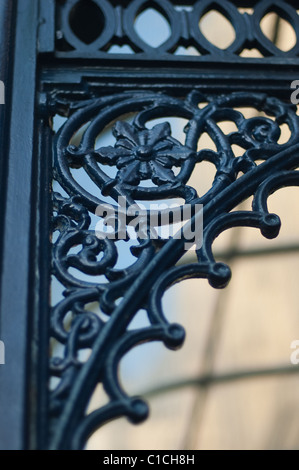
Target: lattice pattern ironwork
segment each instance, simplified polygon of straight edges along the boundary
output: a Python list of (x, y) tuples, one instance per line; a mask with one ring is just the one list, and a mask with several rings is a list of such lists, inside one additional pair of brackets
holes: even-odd
[[(159, 340), (169, 349), (178, 349), (184, 342), (184, 318), (172, 324), (162, 306), (163, 293), (172, 285), (189, 278), (199, 278), (217, 288), (225, 287), (232, 276), (228, 261), (245, 250), (232, 250), (220, 259), (215, 254), (212, 243), (220, 233), (234, 226), (254, 226), (267, 238), (277, 237), (280, 227), (280, 217), (268, 211), (268, 196), (282, 187), (299, 185), (299, 118), (291, 101), (291, 81), (299, 79), (298, 36), (298, 0), (159, 0), (2, 0), (0, 4), (1, 42), (0, 48), (1, 78), (5, 82), (5, 107), (1, 108), (3, 155), (1, 162), (1, 204), (3, 216), (0, 237), (1, 263), (1, 341), (5, 342), (7, 365), (0, 368), (0, 447), (12, 449), (78, 449), (84, 447), (90, 435), (107, 421), (122, 416), (139, 423), (148, 416), (148, 407), (142, 397), (129, 396), (119, 377), (119, 361), (140, 343)], [(98, 236), (94, 226), (105, 217), (96, 210), (100, 203), (109, 203), (120, 213), (119, 196), (132, 205), (163, 200), (176, 201), (177, 211), (182, 215), (187, 204), (192, 209), (177, 236), (167, 237), (161, 229), (155, 238), (147, 231), (130, 243), (128, 226), (132, 216), (128, 213), (117, 228), (116, 240)], [(235, 40), (218, 48), (203, 34), (204, 15), (213, 10), (222, 14), (234, 30)], [(154, 48), (138, 31), (137, 23), (151, 7), (166, 27), (169, 36)], [(261, 22), (271, 12), (277, 15), (276, 27), (284, 19), (294, 31), (295, 43), (288, 48), (265, 36)], [(191, 177), (207, 163), (214, 169), (214, 181), (204, 195), (192, 186)], [(203, 215), (203, 235), (191, 261), (186, 254), (186, 226), (192, 232)], [(267, 373), (263, 370), (201, 376), (196, 382), (202, 384)], [(98, 385), (106, 394), (106, 404), (90, 412), (89, 401)], [(186, 121), (184, 139), (177, 135), (172, 124), (173, 117)], [(132, 253), (126, 264), (119, 264), (122, 248)], [(238, 204), (252, 198), (252, 210), (239, 210)], [(292, 373), (294, 368), (272, 368), (268, 373)], [(261, 57), (244, 57), (244, 50), (254, 48)], [(210, 147), (202, 148), (201, 136), (208, 134)], [(142, 327), (135, 321), (141, 312), (147, 321)], [(65, 123), (56, 128), (53, 124), (58, 115)], [(158, 229), (162, 227), (163, 213), (158, 212)], [(102, 137), (112, 128), (110, 143)], [(254, 247), (244, 252), (248, 255), (260, 252)], [(193, 55), (183, 53), (183, 48), (192, 48)], [(224, 130), (223, 121), (231, 124), (229, 132)], [(195, 211), (198, 204), (203, 204), (203, 213)], [(250, 116), (243, 109), (249, 107), (253, 111)], [(288, 127), (287, 140), (281, 134)]]
[[(296, 7), (296, 2), (287, 2), (280, 0), (263, 0), (255, 2), (202, 0), (198, 1), (172, 2), (168, 0), (151, 1), (145, 0), (135, 0), (131, 2), (100, 0), (73, 0), (65, 2), (57, 2), (56, 21), (56, 57), (113, 58), (131, 60), (149, 60), (206, 62), (225, 61), (255, 61), (240, 55), (244, 49), (257, 49), (270, 62), (276, 62), (280, 59), (298, 61), (299, 45), (298, 41), (299, 19)], [(225, 48), (216, 47), (204, 34), (201, 27), (201, 21), (205, 14), (212, 11), (216, 11), (220, 13), (228, 20), (235, 32), (235, 38), (229, 46)], [(261, 28), (261, 20), (270, 12), (275, 13), (281, 18), (285, 19), (294, 29), (296, 36), (296, 44), (287, 51), (282, 50), (267, 37)], [(161, 15), (169, 29), (169, 36), (155, 48), (137, 33), (136, 26), (136, 19), (149, 9), (153, 9)], [(112, 50), (112, 46), (127, 46), (122, 55)], [(191, 53), (184, 54), (183, 49), (193, 48)], [(219, 33), (220, 38), (223, 33), (220, 28)]]

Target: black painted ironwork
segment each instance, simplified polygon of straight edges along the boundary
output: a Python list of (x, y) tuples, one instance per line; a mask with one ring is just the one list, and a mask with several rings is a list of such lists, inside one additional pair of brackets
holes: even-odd
[[(299, 163), (298, 119), (294, 106), (263, 94), (247, 93), (234, 93), (217, 97), (204, 96), (197, 92), (192, 91), (184, 100), (158, 93), (125, 93), (83, 102), (62, 127), (55, 140), (55, 176), (69, 198), (54, 193), (54, 230), (60, 231), (53, 252), (53, 273), (66, 288), (65, 299), (53, 307), (51, 335), (64, 346), (64, 357), (52, 357), (51, 373), (61, 380), (50, 396), (55, 433), (52, 446), (79, 448), (83, 446), (89, 434), (99, 426), (113, 417), (125, 415), (136, 422), (147, 417), (147, 405), (138, 398), (129, 398), (118, 382), (117, 371), (119, 361), (127, 351), (144, 341), (161, 340), (168, 348), (175, 348), (183, 344), (184, 329), (176, 324), (169, 324), (162, 310), (161, 299), (168, 286), (188, 277), (207, 278), (213, 287), (224, 288), (231, 276), (229, 266), (214, 260), (212, 246), (214, 239), (224, 230), (237, 225), (258, 227), (267, 239), (277, 236), (280, 226), (279, 216), (267, 212), (267, 196), (280, 187), (299, 184), (298, 174), (295, 170)], [(89, 212), (95, 213), (98, 205), (104, 202), (100, 194), (113, 197), (117, 211), (117, 198), (124, 195), (131, 204), (140, 199), (154, 199), (181, 197), (189, 204), (204, 204), (204, 244), (197, 252), (198, 262), (182, 266), (175, 266), (184, 253), (184, 236), (167, 240), (152, 240), (150, 235), (132, 250), (137, 262), (123, 269), (115, 269), (118, 255), (117, 240), (99, 239), (93, 230), (89, 230), (90, 222)], [(187, 184), (193, 169), (203, 161), (208, 161), (215, 166), (215, 179), (211, 188), (203, 197), (198, 197), (196, 190)], [(188, 119), (184, 146), (173, 138), (167, 121), (148, 129), (148, 121), (162, 116), (176, 116)], [(95, 140), (105, 127), (128, 110), (137, 112), (133, 124), (118, 120), (114, 126), (115, 146), (96, 148)], [(98, 381), (102, 383), (110, 399), (109, 404), (87, 415), (84, 411)], [(70, 168), (82, 168), (99, 189), (98, 196), (76, 182)], [(150, 326), (128, 332), (128, 325), (141, 308), (146, 309)], [(217, 150), (205, 149), (197, 150), (197, 144), (204, 131), (214, 140)], [(232, 211), (242, 200), (254, 194), (253, 211)], [(268, 115), (246, 119), (240, 110), (235, 109), (249, 106)], [(69, 145), (72, 136), (87, 122), (89, 123), (78, 146)], [(238, 130), (226, 136), (218, 125), (224, 121), (234, 122)], [(290, 128), (291, 136), (287, 143), (279, 144), (280, 128), (284, 123)], [(105, 321), (86, 307), (92, 302), (97, 302), (100, 309), (106, 316)], [(70, 266), (88, 275), (91, 281), (83, 281), (69, 272)], [(78, 358), (80, 349), (87, 347), (92, 350), (90, 357), (82, 363)], [(118, 170), (112, 179), (105, 172), (105, 168), (115, 165)], [(106, 280), (102, 283), (94, 282), (91, 276), (105, 274)], [(244, 150), (242, 155), (235, 155), (231, 148), (234, 143)], [(72, 312), (71, 324), (66, 331), (64, 319)], [(142, 187), (142, 181), (150, 179), (153, 183), (151, 187)], [(79, 245), (81, 249), (76, 255), (71, 252), (72, 247)], [(174, 165), (181, 169), (176, 177), (172, 171)], [(199, 109), (200, 102), (208, 103)]]
[[(157, 1), (139, 0), (127, 2), (120, 1), (110, 2), (106, 0), (79, 1), (75, 0), (60, 3), (57, 14), (56, 39), (56, 57), (80, 57), (109, 58), (115, 54), (110, 52), (112, 46), (128, 46), (124, 53), (128, 61), (133, 54), (135, 60), (144, 60), (183, 61), (187, 59), (193, 61), (235, 61), (242, 60), (240, 53), (247, 48), (255, 48), (266, 57), (298, 60), (299, 47), (298, 42), (288, 51), (282, 51), (264, 34), (261, 28), (261, 21), (266, 14), (270, 12), (276, 13), (292, 25), (297, 35), (299, 27), (299, 21), (296, 9), (296, 2), (287, 2), (280, 0), (265, 0), (257, 2), (237, 2), (225, 0), (176, 1), (162, 0)], [(168, 23), (170, 31), (169, 37), (158, 47), (153, 47), (139, 36), (135, 26), (136, 18), (149, 8), (156, 9)], [(223, 50), (218, 48), (207, 39), (200, 28), (200, 22), (206, 13), (213, 10), (219, 12), (231, 23), (235, 31), (235, 39), (231, 45)], [(193, 47), (197, 55), (186, 56), (181, 53), (180, 47), (184, 48)], [(252, 7), (252, 11), (248, 12), (248, 7)]]
[[(6, 448), (78, 449), (84, 447), (90, 434), (107, 421), (125, 415), (135, 424), (147, 418), (148, 408), (142, 397), (129, 397), (119, 382), (118, 363), (128, 351), (146, 341), (162, 341), (168, 349), (176, 349), (183, 344), (185, 333), (182, 325), (169, 323), (161, 302), (164, 291), (173, 284), (191, 277), (206, 279), (215, 288), (225, 288), (231, 277), (229, 265), (214, 260), (213, 241), (223, 231), (235, 226), (257, 227), (266, 238), (277, 237), (280, 227), (279, 217), (268, 212), (267, 197), (281, 187), (299, 184), (299, 123), (295, 105), (290, 104), (290, 83), (299, 74), (298, 43), (285, 53), (263, 35), (259, 22), (270, 10), (290, 22), (298, 38), (299, 26), (295, 1), (268, 0), (256, 1), (189, 1), (47, 0), (19, 0), (16, 10), (16, 38), (13, 62), (16, 75), (13, 89), (8, 176), (3, 199), (6, 215), (2, 247), (2, 339), (11, 338), (14, 321), (19, 321), (22, 328), (15, 353), (10, 345), (7, 356), (14, 354), (14, 372), (3, 374), (4, 391), (0, 391), (0, 404), (4, 409), (4, 422), (12, 425), (13, 435), (0, 428)], [(186, 232), (168, 239), (161, 237), (138, 237), (131, 251), (135, 261), (120, 269), (117, 264), (122, 243), (130, 244), (127, 228), (132, 216), (126, 215), (124, 227), (117, 227), (125, 236), (125, 241), (99, 238), (92, 223), (101, 219), (96, 207), (109, 201), (119, 213), (118, 197), (126, 198), (128, 204), (179, 198), (178, 212), (183, 213), (186, 204), (191, 205), (191, 216), (184, 224), (192, 231), (201, 213), (196, 212), (196, 204), (203, 204), (203, 244), (198, 246), (196, 263), (179, 264), (185, 250)], [(217, 48), (204, 37), (198, 24), (205, 13), (213, 9), (220, 11), (233, 25), (237, 39), (225, 50)], [(163, 15), (170, 25), (170, 37), (157, 48), (150, 47), (137, 34), (134, 24), (137, 17), (150, 6)], [(202, 196), (188, 183), (193, 171), (206, 160), (215, 167), (215, 178), (209, 191)], [(98, 383), (103, 384), (109, 403), (87, 415), (89, 401)], [(171, 116), (187, 120), (184, 142), (176, 139), (168, 121)], [(50, 273), (64, 289), (62, 299), (49, 303)], [(27, 109), (20, 108), (23, 55), (30, 58), (25, 72)], [(130, 323), (142, 308), (147, 313), (148, 327), (130, 329)], [(20, 216), (24, 233), (21, 245), (12, 238), (17, 226), (11, 222), (16, 211)], [(98, 139), (109, 126), (113, 128), (114, 145), (98, 145)], [(217, 149), (198, 148), (198, 140), (206, 132)], [(194, 46), (199, 56), (175, 55), (176, 48)], [(246, 48), (256, 48), (266, 57), (248, 58), (239, 55)], [(132, 54), (111, 54), (111, 45), (131, 46)], [(14, 171), (23, 193), (20, 204), (13, 196)], [(253, 196), (252, 211), (235, 211), (240, 202)], [(10, 389), (20, 403), (12, 411), (6, 406)], [(66, 121), (56, 133), (52, 128), (52, 118), (59, 115)], [(234, 124), (235, 131), (226, 135), (220, 127), (225, 120)], [(289, 128), (290, 136), (287, 142), (280, 143), (282, 125)], [(11, 299), (11, 278), (20, 294)], [(255, 116), (247, 118), (241, 108), (254, 109)], [(24, 43), (22, 33), (33, 21), (34, 27), (30, 29)], [(26, 154), (24, 168), (18, 163), (22, 153)], [(11, 308), (16, 312), (17, 320), (8, 315)], [(152, 126), (151, 121), (158, 118), (163, 122)], [(76, 169), (85, 177), (76, 179)], [(25, 123), (19, 127), (18, 113)], [(25, 262), (21, 265), (19, 245)], [(25, 401), (29, 412), (24, 413)]]

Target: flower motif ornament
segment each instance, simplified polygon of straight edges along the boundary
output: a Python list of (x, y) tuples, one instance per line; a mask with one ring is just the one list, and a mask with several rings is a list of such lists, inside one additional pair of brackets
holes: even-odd
[(158, 186), (166, 184), (176, 184), (177, 180), (172, 168), (173, 166), (180, 167), (184, 161), (196, 154), (193, 150), (183, 145), (177, 140), (171, 136), (171, 129), (169, 123), (156, 124), (152, 129), (146, 129), (140, 130), (126, 122), (117, 121), (113, 129), (113, 134), (116, 139), (115, 147), (109, 146), (100, 148), (94, 152), (101, 162), (112, 166), (116, 166), (118, 171), (113, 184), (119, 183), (131, 185), (139, 185), (142, 180), (151, 180), (154, 184)]

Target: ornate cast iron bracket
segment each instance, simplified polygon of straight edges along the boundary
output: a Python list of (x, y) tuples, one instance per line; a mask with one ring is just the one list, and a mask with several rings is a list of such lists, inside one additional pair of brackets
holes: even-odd
[[(279, 216), (268, 212), (267, 197), (282, 187), (299, 185), (299, 124), (295, 106), (290, 103), (290, 83), (299, 78), (299, 25), (297, 1), (269, 0), (152, 0), (1, 0), (0, 5), (4, 39), (0, 48), (0, 60), (7, 83), (5, 108), (1, 114), (4, 157), (1, 161), (1, 204), (4, 216), (0, 235), (1, 267), (1, 338), (6, 344), (11, 366), (0, 368), (0, 446), (10, 448), (78, 449), (84, 447), (90, 434), (110, 420), (124, 415), (137, 424), (148, 416), (148, 407), (141, 397), (130, 397), (120, 382), (118, 371), (120, 359), (142, 342), (161, 341), (167, 348), (176, 349), (182, 346), (185, 334), (183, 326), (169, 321), (162, 307), (162, 296), (171, 285), (189, 278), (199, 278), (217, 288), (224, 288), (232, 277), (229, 266), (214, 259), (213, 242), (220, 233), (234, 226), (257, 227), (266, 238), (277, 237), (280, 227)], [(177, 212), (183, 215), (186, 205), (192, 209), (177, 237), (152, 237), (150, 232), (130, 243), (128, 226), (132, 217), (128, 213), (117, 228), (116, 239), (98, 237), (94, 225), (105, 217), (96, 211), (99, 204), (108, 202), (120, 213), (119, 196), (130, 205), (162, 200), (179, 200)], [(227, 48), (220, 49), (206, 37), (201, 27), (202, 17), (212, 9), (221, 13), (234, 29), (235, 37)], [(167, 22), (168, 37), (155, 48), (138, 33), (135, 21), (151, 7)], [(285, 51), (264, 35), (261, 21), (271, 11), (287, 22), (294, 31), (295, 43)], [(180, 265), (188, 240), (184, 226), (192, 232), (202, 214), (195, 211), (198, 204), (203, 204), (203, 238), (197, 247), (195, 263)], [(200, 196), (189, 181), (193, 171), (201, 168), (207, 161), (214, 167), (214, 181), (207, 193)], [(98, 384), (102, 384), (108, 403), (89, 413), (87, 405)], [(170, 117), (187, 120), (184, 139), (176, 137)], [(147, 325), (141, 328), (131, 325), (140, 310), (146, 311)], [(60, 289), (63, 293), (49, 301), (50, 277)], [(132, 256), (125, 266), (119, 264), (123, 247), (130, 248)], [(208, 134), (214, 148), (202, 148), (198, 142), (203, 134)], [(238, 210), (239, 203), (252, 197), (252, 211)], [(111, 127), (114, 136), (107, 146), (101, 138)], [(64, 117), (64, 124), (54, 133), (53, 118)], [(220, 124), (229, 121), (235, 130), (225, 134)], [(289, 136), (286, 142), (280, 139), (282, 127), (289, 127)], [(245, 49), (257, 49), (258, 56), (244, 57)], [(247, 117), (242, 108), (253, 109), (253, 117)], [(158, 212), (158, 225), (162, 225), (163, 213)]]
[[(228, 265), (214, 261), (212, 242), (223, 231), (234, 226), (249, 226), (259, 228), (264, 237), (273, 238), (279, 234), (280, 217), (267, 211), (267, 197), (281, 187), (299, 184), (299, 123), (294, 106), (265, 94), (253, 93), (233, 93), (211, 96), (192, 91), (184, 98), (177, 98), (163, 93), (138, 91), (121, 93), (84, 101), (78, 104), (68, 102), (67, 106), (70, 116), (54, 138), (54, 176), (67, 195), (53, 193), (53, 231), (59, 234), (53, 245), (53, 273), (65, 288), (63, 300), (53, 307), (51, 315), (51, 336), (63, 346), (63, 355), (51, 357), (51, 375), (60, 380), (50, 394), (52, 433), (50, 448), (82, 448), (90, 434), (101, 425), (114, 418), (125, 415), (133, 422), (140, 422), (148, 416), (148, 408), (142, 398), (128, 396), (118, 380), (118, 366), (121, 359), (129, 350), (146, 341), (162, 341), (168, 349), (176, 349), (183, 344), (185, 334), (182, 326), (169, 323), (162, 307), (161, 300), (166, 288), (187, 278), (204, 278), (215, 288), (224, 288), (232, 276)], [(183, 198), (185, 204), (203, 204), (204, 233), (202, 246), (197, 251), (197, 262), (189, 265), (176, 266), (185, 251), (183, 230), (180, 237), (152, 240), (149, 235), (131, 249), (136, 261), (122, 269), (116, 267), (119, 252), (118, 240), (99, 239), (91, 228), (91, 217), (99, 204), (105, 202), (104, 196), (111, 196), (118, 211), (117, 201), (119, 196), (126, 197), (130, 204), (140, 200)], [(196, 190), (188, 185), (192, 171), (204, 161), (209, 161), (215, 168), (215, 177), (212, 187), (204, 196), (198, 197)], [(88, 402), (98, 383), (102, 383), (110, 403), (86, 415)], [(168, 116), (187, 119), (185, 143), (181, 143), (172, 137)], [(112, 121), (115, 145), (97, 148), (96, 139)], [(146, 309), (149, 327), (128, 330), (131, 321), (140, 309)], [(81, 167), (97, 189), (95, 193), (77, 181), (71, 172)], [(217, 151), (207, 148), (197, 150), (199, 138), (206, 132), (215, 144)], [(253, 199), (251, 211), (233, 210), (250, 195)], [(69, 145), (73, 136), (86, 122), (88, 124), (77, 146)], [(237, 128), (235, 132), (224, 134), (219, 125), (223, 121), (233, 122)], [(284, 144), (278, 143), (283, 123), (290, 129), (290, 139)], [(240, 110), (244, 107), (254, 108), (260, 115), (246, 119)], [(82, 348), (90, 348), (91, 352), (87, 360), (80, 360), (79, 353)], [(129, 112), (136, 114), (131, 125), (123, 120), (121, 116)], [(84, 281), (69, 271), (72, 267), (90, 278)], [(165, 122), (150, 128), (150, 120), (165, 117)], [(88, 305), (92, 302), (97, 303), (100, 315), (89, 310)], [(184, 223), (194, 226), (197, 215)], [(93, 281), (95, 275), (103, 275), (103, 282)], [(239, 145), (240, 153), (234, 154), (233, 144)], [(142, 184), (146, 180), (151, 180), (149, 187)], [(76, 246), (81, 248), (75, 253), (71, 250)], [(115, 169), (113, 178), (109, 169)]]

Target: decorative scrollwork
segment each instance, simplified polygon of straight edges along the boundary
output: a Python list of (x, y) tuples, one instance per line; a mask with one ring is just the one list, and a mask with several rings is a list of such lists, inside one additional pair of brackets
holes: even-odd
[[(213, 259), (212, 242), (221, 232), (231, 227), (243, 225), (259, 228), (264, 237), (273, 238), (279, 234), (280, 218), (267, 210), (267, 197), (282, 186), (299, 185), (299, 120), (294, 106), (263, 94), (253, 93), (235, 93), (217, 96), (205, 96), (194, 90), (184, 100), (153, 92), (126, 92), (81, 103), (58, 132), (53, 145), (55, 158), (54, 175), (68, 196), (53, 193), (53, 232), (58, 230), (58, 237), (53, 244), (53, 274), (65, 288), (64, 298), (53, 307), (51, 317), (51, 336), (62, 346), (63, 352), (59, 357), (54, 350), (50, 365), (51, 375), (60, 381), (50, 393), (51, 417), (54, 430), (50, 448), (82, 448), (90, 434), (107, 420), (125, 415), (134, 423), (145, 419), (148, 412), (147, 405), (138, 397), (128, 397), (118, 380), (117, 370), (120, 359), (131, 349), (142, 342), (160, 340), (170, 349), (177, 349), (184, 341), (184, 330), (179, 324), (170, 324), (163, 312), (161, 300), (166, 289), (174, 283), (187, 278), (206, 278), (214, 288), (224, 288), (231, 277), (230, 267)], [(184, 231), (180, 237), (138, 240), (138, 245), (132, 251), (136, 261), (122, 269), (116, 267), (119, 254), (118, 240), (99, 239), (91, 228), (91, 217), (98, 205), (105, 202), (105, 195), (115, 200), (114, 207), (118, 211), (118, 196), (125, 196), (130, 203), (136, 203), (136, 199), (150, 200), (180, 197), (193, 207), (199, 203), (204, 205), (204, 229), (203, 244), (197, 251), (198, 262), (176, 267), (177, 261), (183, 256), (185, 248)], [(193, 169), (207, 160), (215, 166), (215, 177), (212, 187), (200, 198), (194, 188), (188, 185)], [(88, 402), (96, 386), (100, 381), (110, 400), (108, 404), (86, 415)], [(169, 116), (180, 117), (188, 120), (185, 130), (186, 137), (183, 143), (174, 138), (167, 120)], [(147, 310), (150, 327), (134, 330), (126, 329), (140, 308)], [(115, 145), (97, 147), (97, 138), (109, 124), (115, 122), (113, 130)], [(79, 167), (98, 189), (96, 194), (76, 180), (71, 171)], [(217, 149), (197, 148), (202, 133), (208, 133)], [(240, 202), (253, 195), (252, 211), (232, 211)], [(238, 130), (225, 135), (220, 125), (224, 121), (231, 121)], [(291, 135), (286, 143), (279, 143), (282, 125), (287, 125)], [(71, 144), (72, 136), (87, 123), (78, 146)], [(242, 112), (242, 107), (253, 107), (259, 116), (246, 118)], [(129, 111), (135, 113), (133, 123), (129, 124), (120, 118)], [(165, 122), (149, 128), (151, 120), (165, 117)], [(84, 348), (90, 348), (90, 355), (83, 360), (79, 353)], [(115, 178), (108, 175), (107, 168), (116, 166)], [(194, 212), (187, 225), (193, 226), (198, 215)], [(98, 313), (90, 310), (90, 302), (99, 305)], [(237, 145), (244, 151), (234, 155), (233, 144)], [(143, 186), (143, 180), (151, 180), (150, 186)], [(102, 275), (101, 282), (92, 277)], [(178, 173), (173, 173), (173, 167), (180, 168)]]
[[(250, 11), (242, 9), (244, 2), (234, 2), (227, 0), (218, 1), (206, 0), (184, 2), (184, 7), (178, 6), (176, 1), (164, 0), (148, 2), (148, 0), (136, 0), (127, 2), (102, 0), (89, 0), (85, 2), (81, 0), (69, 0), (57, 5), (56, 42), (56, 56), (61, 57), (98, 57), (109, 58), (125, 56), (126, 60), (139, 58), (143, 60), (147, 59), (207, 61), (237, 59), (241, 61), (247, 60), (240, 56), (244, 49), (257, 49), (264, 59), (275, 63), (275, 59), (284, 58), (298, 59), (299, 45), (297, 33), (299, 29), (299, 18), (293, 2), (278, 0), (263, 0), (256, 2)], [(232, 26), (235, 32), (235, 39), (227, 48), (221, 49), (207, 39), (201, 28), (201, 19), (212, 10), (221, 14)], [(156, 47), (148, 43), (138, 33), (136, 29), (136, 19), (150, 8), (160, 14), (169, 27), (170, 33), (169, 37)], [(288, 22), (295, 32), (297, 42), (286, 51), (282, 50), (265, 35), (261, 26), (262, 19), (270, 12), (274, 13)], [(110, 52), (112, 46), (117, 47), (126, 46), (127, 50), (120, 54)], [(184, 56), (181, 51), (191, 46), (196, 54)]]

